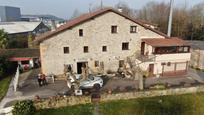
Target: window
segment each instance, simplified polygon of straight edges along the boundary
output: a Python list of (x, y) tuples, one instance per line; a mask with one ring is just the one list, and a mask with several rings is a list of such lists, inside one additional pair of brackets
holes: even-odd
[(119, 60), (119, 67), (123, 67), (125, 63), (124, 60)]
[(99, 67), (99, 61), (95, 61), (95, 67)]
[(25, 64), (29, 64), (29, 61), (21, 61), (21, 64), (24, 65)]
[(164, 62), (161, 63), (162, 67), (163, 66), (167, 64)]
[(185, 46), (187, 47), (184, 47), (184, 52), (189, 52), (189, 47)]
[(105, 52), (107, 51), (107, 46), (102, 46), (102, 51)]
[(178, 50), (179, 54), (181, 52), (183, 52), (183, 47), (179, 47)]
[(111, 26), (111, 33), (117, 33), (117, 26)]
[(122, 50), (129, 50), (129, 43), (127, 42), (123, 43), (122, 44)]
[(79, 36), (83, 36), (83, 29), (79, 29)]
[(137, 31), (137, 26), (130, 26), (130, 33), (136, 33)]
[(190, 50), (191, 49), (187, 46), (179, 46), (178, 49), (178, 53), (188, 53)]
[(168, 61), (167, 66), (171, 66), (171, 62), (169, 62)]
[(69, 47), (64, 47), (64, 54), (68, 54), (69, 52)]
[(88, 46), (84, 46), (84, 53), (88, 53)]
[(102, 60), (100, 63), (100, 66), (103, 70), (104, 68), (104, 62)]

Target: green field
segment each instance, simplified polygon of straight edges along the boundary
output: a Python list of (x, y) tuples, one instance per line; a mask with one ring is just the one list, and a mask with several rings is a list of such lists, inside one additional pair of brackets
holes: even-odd
[[(125, 100), (113, 101), (104, 103), (100, 103), (99, 107), (100, 109), (100, 115), (204, 115), (204, 93), (199, 93), (195, 94), (178, 95), (170, 96), (165, 96), (148, 98), (144, 98), (129, 100)], [(94, 104), (86, 104), (88, 105), (83, 105), (69, 106), (64, 108), (56, 109), (51, 109), (37, 111), (35, 115), (92, 115), (94, 106), (92, 105)]]
[(6, 77), (2, 79), (0, 79), (0, 102), (6, 94), (9, 87), (10, 81), (11, 81), (11, 77)]

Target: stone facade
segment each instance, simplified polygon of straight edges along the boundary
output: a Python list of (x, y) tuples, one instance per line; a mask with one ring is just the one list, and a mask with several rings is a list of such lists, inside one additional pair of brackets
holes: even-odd
[(197, 68), (203, 70), (204, 70), (204, 50), (198, 49), (192, 49), (191, 52), (193, 56), (191, 58), (190, 64), (193, 68)]
[[(119, 60), (126, 60), (127, 57), (132, 55), (136, 52), (140, 51), (141, 38), (165, 38), (162, 36), (128, 19), (113, 12), (107, 12), (91, 19), (79, 25), (73, 27), (58, 34), (51, 37), (51, 38), (44, 41), (40, 43), (40, 47), (42, 67), (42, 72), (46, 74), (51, 74), (49, 73), (58, 74), (62, 74), (64, 69), (64, 65), (71, 65), (73, 70), (73, 71), (77, 73), (77, 63), (82, 62), (88, 62), (88, 67), (93, 71), (99, 71), (97, 67), (95, 67), (95, 61), (99, 61), (99, 66), (102, 72), (106, 72), (109, 70), (116, 71), (119, 66)], [(127, 42), (129, 43), (129, 50), (122, 50), (122, 43)], [(137, 33), (130, 33), (130, 26), (137, 26)], [(117, 26), (117, 33), (111, 33), (111, 26)], [(65, 47), (69, 47), (69, 53), (64, 55), (63, 48)], [(84, 46), (88, 46), (88, 53), (84, 53), (83, 48)], [(79, 36), (79, 29), (83, 29), (83, 36)], [(107, 46), (107, 51), (105, 52), (102, 51), (102, 46)]]

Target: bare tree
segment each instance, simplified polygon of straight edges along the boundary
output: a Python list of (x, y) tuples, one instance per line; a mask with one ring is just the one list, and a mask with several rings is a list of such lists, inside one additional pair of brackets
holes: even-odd
[(71, 17), (71, 19), (75, 18), (81, 15), (82, 13), (77, 9), (75, 9)]

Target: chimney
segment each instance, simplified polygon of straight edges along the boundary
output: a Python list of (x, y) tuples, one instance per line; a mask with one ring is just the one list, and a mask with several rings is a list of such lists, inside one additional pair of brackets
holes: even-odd
[(119, 12), (123, 12), (123, 10), (120, 6), (118, 9)]
[(55, 31), (57, 27), (56, 26), (55, 20), (51, 20), (52, 27), (51, 27), (53, 31)]

